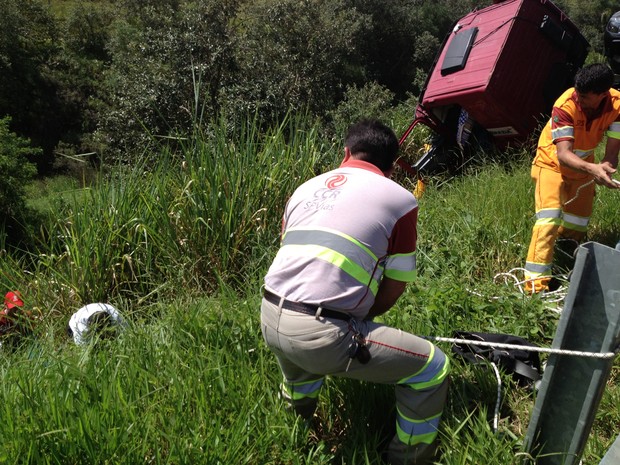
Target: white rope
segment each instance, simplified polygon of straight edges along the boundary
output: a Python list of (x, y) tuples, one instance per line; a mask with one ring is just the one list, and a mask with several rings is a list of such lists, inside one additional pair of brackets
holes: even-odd
[(497, 433), (499, 424), (499, 412), (501, 401), (501, 391), (502, 383), (500, 374), (499, 370), (497, 366), (493, 361), (490, 364), (494, 370), (496, 376), (498, 389), (497, 390), (497, 396), (495, 408), (494, 413), (494, 418), (493, 427), (494, 433)]
[[(525, 274), (525, 268), (519, 267), (511, 269), (507, 272), (499, 273), (494, 276), (494, 282), (498, 283), (498, 278), (504, 278), (504, 284), (508, 284), (507, 278), (509, 278), (514, 282), (514, 286), (518, 288), (522, 294), (530, 294), (524, 289), (523, 285), (529, 282), (532, 282), (540, 278), (533, 278), (521, 279), (515, 274), (518, 272)], [(546, 291), (540, 295), (548, 302), (552, 303), (562, 301), (566, 294), (568, 287), (563, 285), (553, 291)], [(544, 277), (555, 278), (561, 281), (568, 282), (568, 279), (566, 275), (550, 275)], [(533, 295), (534, 293), (533, 288), (531, 294)]]
[(591, 184), (595, 182), (594, 179), (593, 179), (588, 182), (578, 187), (576, 191), (575, 196), (562, 204), (562, 206), (565, 206), (577, 199), (580, 193), (581, 189), (582, 189)]
[[(558, 314), (562, 312), (562, 308), (557, 305), (552, 305), (563, 301), (567, 293), (568, 289), (568, 285), (561, 285), (557, 290), (551, 291), (546, 291), (539, 294), (541, 298), (546, 303), (546, 308)], [(533, 281), (538, 278), (522, 279), (516, 276), (515, 272), (525, 272), (525, 268), (513, 268), (507, 272), (499, 273), (495, 275), (493, 279), (495, 283), (499, 283), (499, 278), (503, 278), (504, 284), (508, 284), (509, 280), (513, 281), (514, 286), (518, 288), (521, 294), (528, 295), (523, 286), (525, 283)], [(479, 297), (494, 301), (500, 300), (501, 296), (494, 296), (488, 297), (477, 291), (467, 288), (466, 291)], [(555, 278), (561, 281), (569, 282), (567, 276), (563, 275), (553, 275), (549, 278)]]
[[(421, 336), (425, 339), (440, 342), (446, 342), (462, 344), (469, 344), (479, 346), (503, 349), (516, 349), (535, 352), (577, 356), (604, 359), (610, 359), (616, 356), (616, 352), (599, 353), (538, 347), (526, 346), (514, 344), (491, 342), (476, 340), (470, 340), (457, 338), (433, 337)], [(489, 365), (492, 366), (496, 376), (497, 384), (497, 394), (493, 422), (493, 432), (497, 433), (499, 425), (499, 413), (501, 402), (501, 395), (502, 383), (500, 373), (497, 365), (493, 362), (489, 361)]]
[(593, 352), (559, 349), (520, 345), (514, 344), (491, 342), (476, 340), (471, 340), (456, 338), (451, 338), (435, 336), (423, 336), (424, 339), (442, 342), (447, 342), (459, 344), (465, 344), (503, 349), (513, 349), (536, 352), (553, 354), (577, 356), (584, 357), (604, 359), (610, 359), (616, 357), (616, 352)]

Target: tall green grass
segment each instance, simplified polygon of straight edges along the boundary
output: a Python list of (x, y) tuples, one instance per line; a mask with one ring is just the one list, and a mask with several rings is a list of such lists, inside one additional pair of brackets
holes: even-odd
[[(24, 254), (0, 253), (0, 281), (4, 287), (22, 289), (29, 307), (38, 307), (41, 317), (34, 335), (15, 350), (0, 349), (0, 439), (0, 463), (27, 464), (134, 463), (173, 464), (377, 464), (394, 427), (394, 395), (391, 387), (329, 378), (321, 397), (315, 424), (305, 425), (286, 410), (279, 396), (280, 371), (259, 332), (260, 281), (278, 247), (280, 217), (287, 198), (300, 181), (338, 163), (342, 151), (320, 136), (317, 125), (293, 117), (268, 133), (259, 134), (256, 121), (237, 129), (214, 125), (161, 150), (155, 164), (127, 171), (119, 170), (90, 187), (45, 204), (49, 217), (40, 235), (40, 251)], [(523, 265), (534, 220), (528, 154), (515, 153), (511, 164), (487, 163), (447, 182), (430, 182), (420, 202), (418, 256), (419, 278), (382, 321), (426, 337), (451, 336), (454, 329), (514, 333), (547, 347), (555, 334), (558, 316), (543, 298), (523, 296), (512, 283), (496, 279), (497, 275)], [(454, 358), (451, 389), (440, 432), (442, 465), (517, 464), (535, 396), (534, 390), (519, 388), (504, 374), (498, 433), (491, 429), (497, 391), (494, 372), (482, 366), (467, 365)], [(118, 339), (87, 348), (76, 348), (63, 332), (70, 313), (85, 303), (102, 300), (115, 304), (132, 324)], [(620, 369), (617, 362), (604, 394), (583, 462), (596, 465), (617, 434)], [(617, 241), (617, 193), (599, 188), (590, 238), (612, 246)], [(437, 343), (448, 354), (449, 344)]]
[[(102, 179), (92, 187), (77, 190), (71, 199), (66, 192), (48, 212), (48, 220), (42, 229), (39, 250), (25, 257), (8, 258), (6, 277), (23, 269), (25, 283), (13, 278), (10, 286), (23, 286), (35, 301), (53, 303), (54, 307), (68, 308), (94, 301), (122, 299), (136, 303), (152, 301), (180, 292), (192, 294), (215, 291), (222, 283), (244, 287), (249, 278), (257, 278), (260, 265), (278, 242), (281, 212), (285, 201), (299, 183), (315, 174), (315, 168), (333, 158), (332, 146), (321, 140), (316, 126), (300, 117), (292, 117), (266, 133), (259, 133), (257, 121), (251, 121), (233, 131), (221, 124), (196, 132), (192, 137), (181, 139), (173, 151), (170, 145), (163, 147), (155, 165), (138, 166), (131, 170), (116, 169), (110, 179)], [(35, 277), (38, 286), (25, 276)]]

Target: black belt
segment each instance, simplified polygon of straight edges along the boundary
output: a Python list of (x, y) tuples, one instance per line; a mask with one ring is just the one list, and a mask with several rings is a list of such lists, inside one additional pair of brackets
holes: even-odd
[[(315, 305), (291, 301), (284, 299), (282, 302), (282, 308), (314, 316), (317, 312), (320, 306)], [(321, 308), (320, 317), (330, 318), (347, 321), (352, 317), (345, 313), (324, 308)], [(275, 305), (280, 305), (281, 297), (265, 289), (264, 292), (264, 298), (269, 302)]]

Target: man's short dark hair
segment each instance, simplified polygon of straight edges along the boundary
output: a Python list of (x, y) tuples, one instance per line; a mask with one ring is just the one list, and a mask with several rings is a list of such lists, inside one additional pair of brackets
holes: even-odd
[(399, 142), (393, 130), (379, 121), (370, 119), (364, 119), (350, 127), (345, 138), (345, 146), (349, 148), (354, 158), (369, 162), (376, 166), (381, 170), (385, 172), (392, 168), (397, 156), (399, 148)]
[(614, 74), (610, 67), (603, 63), (596, 63), (584, 67), (578, 71), (575, 77), (575, 89), (582, 94), (590, 93), (601, 94), (608, 91), (614, 85)]

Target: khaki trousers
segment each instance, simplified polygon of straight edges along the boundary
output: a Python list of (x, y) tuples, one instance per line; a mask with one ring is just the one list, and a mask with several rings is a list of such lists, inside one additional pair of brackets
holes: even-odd
[[(398, 465), (427, 463), (434, 453), (438, 427), (446, 398), (448, 386), (449, 359), (435, 346), (425, 339), (379, 323), (355, 320), (351, 322), (308, 315), (284, 309), (263, 299), (261, 307), (261, 329), (266, 343), (276, 356), (284, 376), (283, 393), (285, 397), (300, 415), (310, 419), (315, 409), (320, 390), (327, 375), (395, 385), (396, 395), (396, 433), (388, 448), (388, 458), (391, 464)], [(361, 332), (365, 337), (372, 359), (365, 365), (354, 359), (350, 362), (348, 354), (353, 330)]]

